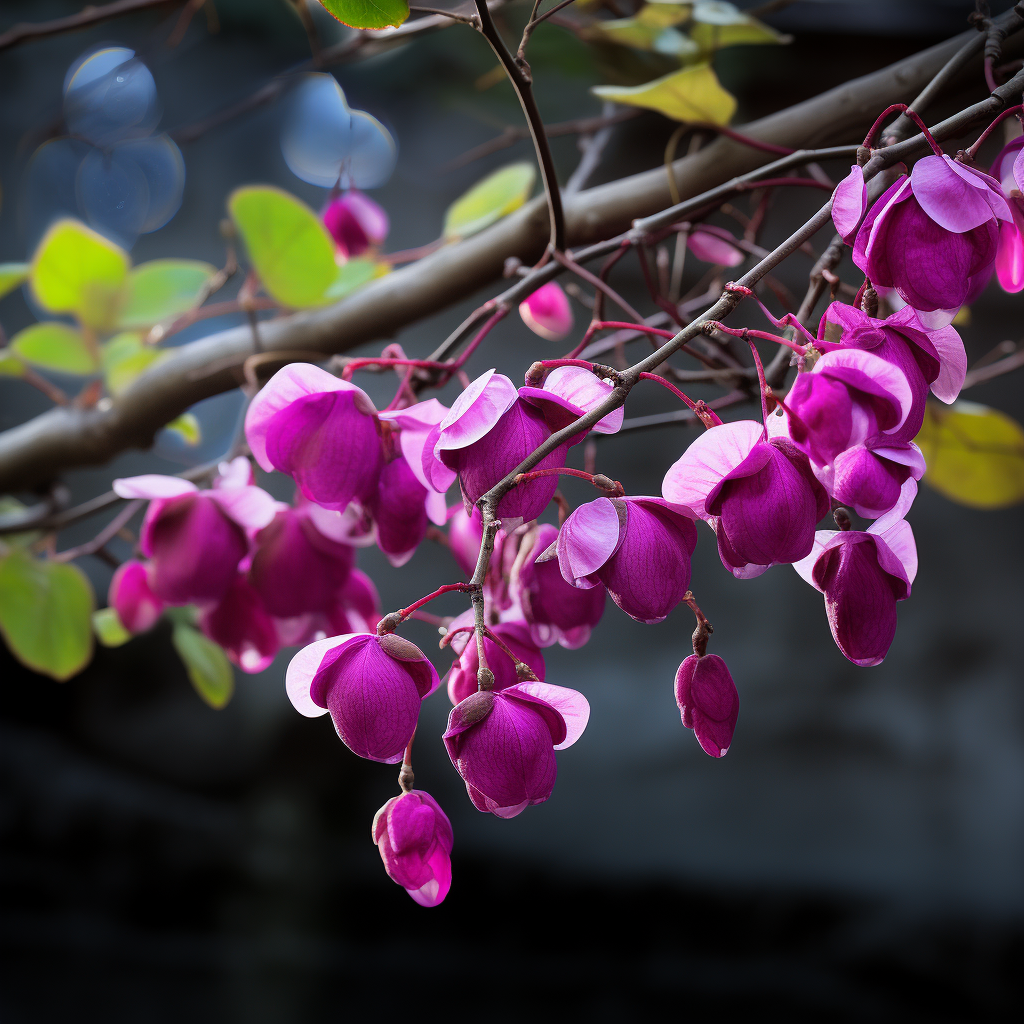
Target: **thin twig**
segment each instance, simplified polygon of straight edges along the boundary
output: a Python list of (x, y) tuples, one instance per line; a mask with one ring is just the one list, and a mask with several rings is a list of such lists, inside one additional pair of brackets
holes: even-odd
[(40, 23), (18, 23), (0, 35), (0, 51), (13, 47), (27, 41), (52, 35), (75, 31), (137, 11), (173, 3), (180, 3), (182, 0), (118, 0), (99, 7), (87, 6), (77, 14)]

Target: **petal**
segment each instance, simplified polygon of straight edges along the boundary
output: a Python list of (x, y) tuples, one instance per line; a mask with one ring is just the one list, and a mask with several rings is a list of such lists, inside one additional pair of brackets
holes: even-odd
[(963, 341), (954, 327), (949, 325), (930, 331), (928, 335), (938, 355), (940, 362), (940, 369), (937, 378), (931, 383), (931, 391), (942, 401), (950, 405), (957, 398), (965, 380), (967, 365), (967, 358)]
[(310, 687), (327, 653), (356, 637), (364, 634), (349, 634), (340, 636), (323, 638), (303, 648), (291, 660), (286, 671), (286, 691), (290, 701), (297, 711), (307, 717), (318, 717), (328, 712), (328, 708), (315, 703), (310, 695)]
[(716, 265), (734, 267), (742, 263), (746, 257), (742, 250), (717, 235), (707, 231), (695, 230), (688, 236), (687, 245), (697, 258), (705, 262)]
[(837, 531), (824, 530), (816, 532), (811, 552), (804, 558), (792, 564), (794, 569), (803, 580), (822, 593), (822, 589), (814, 579), (813, 572), (816, 563), (825, 552), (841, 542), (841, 533)]
[(896, 431), (903, 425), (913, 405), (914, 397), (906, 376), (900, 368), (873, 353), (853, 348), (842, 348), (827, 353), (818, 360), (812, 373), (821, 373), (890, 403), (899, 421), (887, 429), (887, 434)]
[(854, 165), (847, 176), (839, 184), (833, 193), (832, 218), (837, 231), (849, 245), (864, 215), (867, 204), (867, 191), (862, 168), (858, 165)]
[(255, 479), (250, 460), (244, 456), (239, 456), (231, 460), (218, 463), (218, 475), (213, 482), (213, 488), (234, 488), (247, 486), (255, 484)]
[(878, 537), (879, 563), (888, 573), (904, 578), (908, 585), (907, 596), (909, 596), (910, 586), (916, 577), (918, 566), (918, 558), (915, 539), (910, 524), (903, 519), (888, 528)]
[(993, 218), (993, 210), (981, 192), (987, 186), (980, 180), (970, 181), (950, 167), (952, 161), (947, 157), (932, 155), (919, 160), (912, 169), (911, 179), (914, 195), (924, 212), (937, 224), (948, 231), (963, 234)]
[(558, 341), (568, 335), (573, 326), (573, 318), (572, 309), (568, 299), (558, 282), (550, 281), (539, 288), (524, 300), (519, 307), (520, 314), (525, 324), (535, 333), (551, 341)]
[(571, 514), (561, 528), (557, 543), (557, 553), (560, 569), (566, 581), (579, 585), (579, 581), (599, 570), (611, 557), (621, 544), (624, 513), (610, 498), (602, 497), (579, 507)]
[(263, 529), (273, 520), (279, 509), (279, 504), (270, 494), (256, 486), (214, 488), (208, 492), (209, 497), (219, 505), (226, 515), (247, 531), (257, 531)]
[(879, 535), (883, 534), (889, 528), (903, 519), (915, 500), (918, 490), (918, 484), (914, 478), (910, 477), (903, 484), (900, 497), (895, 506), (869, 526), (867, 532)]
[[(588, 412), (601, 402), (606, 399), (613, 389), (611, 384), (582, 367), (564, 366), (553, 369), (545, 379), (543, 389), (561, 397), (583, 411)], [(603, 417), (592, 429), (598, 433), (616, 433), (620, 427), (625, 413), (622, 406)]]
[(440, 450), (455, 450), (469, 446), (485, 436), (517, 399), (518, 392), (511, 380), (491, 369), (472, 382), (458, 397), (440, 424), (439, 436), (434, 451), (436, 456)]
[(526, 693), (538, 698), (555, 709), (563, 718), (566, 728), (566, 738), (554, 746), (556, 750), (566, 749), (578, 740), (588, 724), (590, 713), (589, 703), (581, 693), (572, 689), (543, 682), (523, 682), (503, 692), (516, 691)]
[(114, 479), (112, 487), (117, 496), (127, 499), (165, 499), (199, 491), (196, 484), (178, 477), (153, 474), (146, 474), (134, 477)]
[(377, 415), (380, 420), (392, 422), (402, 430), (419, 431), (429, 431), (429, 428), (441, 422), (448, 414), (450, 410), (436, 399), (429, 399), (400, 410), (383, 411)]

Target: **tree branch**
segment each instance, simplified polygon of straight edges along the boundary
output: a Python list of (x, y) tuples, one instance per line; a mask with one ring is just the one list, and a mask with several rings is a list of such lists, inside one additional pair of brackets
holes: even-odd
[(88, 6), (77, 14), (45, 22), (16, 24), (0, 35), (0, 51), (16, 46), (27, 41), (52, 35), (79, 30), (133, 12), (172, 3), (182, 4), (185, 0), (118, 0), (100, 7)]

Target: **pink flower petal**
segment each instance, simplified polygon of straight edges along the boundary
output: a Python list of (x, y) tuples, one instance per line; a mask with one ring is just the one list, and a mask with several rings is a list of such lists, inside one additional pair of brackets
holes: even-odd
[(867, 205), (867, 191), (862, 168), (858, 165), (854, 165), (847, 176), (839, 184), (833, 193), (832, 218), (837, 231), (849, 245), (864, 215)]
[(326, 654), (360, 634), (348, 634), (340, 636), (323, 638), (303, 648), (290, 660), (286, 673), (286, 692), (293, 706), (301, 714), (307, 717), (318, 717), (328, 713), (328, 708), (315, 703), (310, 696), (310, 687)]
[(867, 532), (880, 535), (897, 523), (903, 520), (913, 503), (918, 493), (918, 484), (912, 475), (903, 483), (900, 496), (896, 504), (882, 516), (877, 519), (868, 527)]
[(812, 549), (808, 555), (792, 564), (793, 568), (802, 579), (816, 589), (822, 592), (820, 588), (813, 578), (813, 569), (822, 554), (834, 547), (841, 542), (842, 535), (839, 531), (825, 530), (816, 532)]
[(539, 288), (524, 300), (519, 307), (520, 314), (525, 324), (535, 333), (551, 341), (559, 341), (568, 335), (573, 326), (573, 313), (568, 299), (558, 282), (550, 281)]
[(711, 264), (729, 267), (736, 267), (744, 261), (745, 255), (741, 250), (716, 234), (698, 229), (692, 232), (687, 239), (688, 247), (698, 259)]
[(913, 583), (918, 569), (918, 558), (914, 536), (910, 524), (905, 520), (901, 520), (878, 535), (878, 558), (880, 566), (892, 575), (902, 576), (907, 581), (909, 594), (909, 585)]
[(484, 437), (518, 398), (517, 389), (509, 378), (491, 369), (476, 379), (458, 396), (451, 409), (439, 424), (440, 430), (434, 453), (439, 456), (440, 450), (454, 450), (467, 447)]
[(979, 226), (992, 219), (993, 211), (981, 192), (986, 186), (980, 179), (968, 180), (949, 165), (953, 162), (948, 158), (932, 155), (921, 159), (914, 166), (911, 177), (914, 195), (924, 212), (937, 224), (950, 232), (963, 233)]
[(610, 499), (602, 497), (577, 508), (568, 518), (560, 530), (557, 543), (558, 562), (563, 576), (566, 580), (586, 589), (595, 584), (585, 579), (601, 568), (612, 556), (621, 544), (622, 537), (620, 511)]
[[(544, 390), (551, 392), (565, 399), (573, 405), (587, 412), (606, 399), (613, 389), (611, 384), (599, 378), (591, 372), (581, 367), (565, 366), (553, 369), (544, 381)], [(604, 417), (591, 429), (595, 432), (609, 434), (617, 432), (622, 425), (624, 410), (621, 406)]]
[(248, 531), (257, 531), (268, 525), (277, 513), (280, 503), (260, 487), (253, 486), (215, 488), (207, 492), (208, 496), (218, 504), (226, 515)]
[(199, 491), (195, 483), (177, 477), (154, 474), (146, 474), (134, 477), (114, 479), (112, 487), (117, 496), (128, 499), (166, 499)]
[(524, 682), (508, 688), (505, 692), (516, 691), (526, 693), (543, 701), (555, 709), (562, 717), (566, 726), (566, 738), (560, 743), (555, 745), (554, 750), (567, 749), (578, 740), (588, 724), (590, 713), (589, 703), (581, 693), (572, 689), (543, 682)]

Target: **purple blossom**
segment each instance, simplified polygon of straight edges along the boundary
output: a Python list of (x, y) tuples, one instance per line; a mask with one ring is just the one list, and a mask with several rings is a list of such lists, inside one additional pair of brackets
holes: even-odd
[(558, 282), (551, 281), (543, 285), (520, 303), (519, 310), (522, 320), (533, 332), (550, 341), (559, 341), (569, 334), (573, 326), (573, 313), (568, 299)]
[(282, 645), (274, 621), (255, 590), (245, 576), (238, 574), (219, 603), (203, 609), (199, 619), (200, 628), (207, 636), (223, 648), (233, 663), (247, 673), (259, 673), (268, 668)]
[(483, 691), (472, 694), (452, 709), (443, 739), (453, 764), (465, 782), (470, 799), (477, 808), (503, 818), (513, 818), (529, 805), (546, 801), (553, 790), (557, 769), (554, 751), (564, 749), (576, 741), (585, 729), (589, 715), (589, 704), (582, 695), (573, 690), (541, 682), (518, 683), (500, 691)]
[[(447, 509), (444, 495), (456, 476), (433, 457), (433, 439), (425, 456), (425, 449), (433, 428), (439, 424), (449, 412), (448, 408), (434, 398), (400, 410), (384, 411), (379, 414), (379, 419), (392, 425), (399, 430), (398, 440), (401, 452), (413, 474), (427, 492), (425, 503), (428, 518), (437, 526), (445, 525), (447, 518)], [(435, 480), (427, 476), (424, 467), (426, 462), (435, 470), (440, 490), (435, 485)]]
[(865, 518), (876, 519), (894, 507), (910, 485), (916, 494), (916, 481), (921, 479), (926, 467), (924, 458), (919, 448), (913, 442), (882, 447), (860, 445), (846, 450), (836, 457), (833, 464), (818, 471), (818, 476), (836, 501), (853, 507), (857, 514)]
[(389, 230), (389, 220), (387, 214), (378, 204), (361, 192), (352, 189), (335, 198), (324, 207), (321, 216), (325, 226), (335, 241), (340, 257), (346, 259), (360, 256), (368, 250), (381, 244), (387, 237)]
[[(542, 388), (524, 387), (519, 389), (520, 397), (530, 402), (542, 411), (553, 430), (558, 430), (590, 411), (608, 397), (613, 389), (612, 385), (588, 370), (574, 366), (555, 367), (547, 374)], [(623, 421), (624, 411), (621, 406), (606, 415), (592, 428), (595, 433), (613, 434), (619, 430)]]
[(1013, 216), (1012, 222), (1000, 221), (999, 230), (999, 242), (996, 260), (996, 274), (1002, 288), (1007, 292), (1014, 293), (1024, 290), (1024, 198), (1021, 194), (1021, 182), (1024, 178), (1024, 158), (1020, 157), (1024, 149), (1024, 136), (1018, 136), (1006, 145), (996, 158), (990, 170), (992, 176), (999, 180)]
[[(456, 704), (477, 691), (477, 674), (479, 662), (475, 636), (471, 634), (462, 634), (453, 640), (451, 645), (457, 656), (448, 677), (448, 694), (452, 703)], [(543, 656), (532, 639), (529, 627), (523, 620), (512, 619), (493, 624), (489, 628), (508, 648), (540, 678), (545, 676), (545, 662)], [(493, 641), (484, 637), (484, 647), (488, 666), (494, 674), (493, 690), (500, 690), (519, 682), (514, 663)], [(473, 612), (470, 610), (452, 621), (450, 629), (473, 624)]]
[(314, 717), (329, 711), (339, 736), (348, 747), (359, 756), (387, 763), (399, 763), (415, 731), (422, 699), (438, 688), (439, 678), (431, 663), (415, 645), (393, 634), (356, 633), (327, 638), (314, 642), (296, 654), (288, 666), (285, 688), (293, 705), (303, 715)]
[(245, 417), (245, 434), (256, 461), (267, 471), (276, 469), (293, 476), (304, 497), (328, 509), (343, 510), (353, 499), (363, 501), (374, 492), (383, 461), (383, 454), (372, 402), (361, 389), (311, 364), (293, 363), (278, 371), (254, 398)]
[(896, 603), (909, 597), (917, 569), (916, 545), (910, 525), (900, 517), (906, 509), (898, 505), (892, 512), (877, 520), (865, 531), (821, 531), (816, 534), (814, 550), (793, 567), (802, 578), (824, 594), (826, 612), (833, 637), (840, 651), (857, 666), (877, 665), (883, 660), (894, 638), (897, 624)]
[(867, 189), (862, 167), (856, 164), (851, 167), (849, 174), (839, 183), (834, 191), (832, 201), (832, 217), (835, 228), (847, 245), (852, 245), (867, 207)]
[(113, 574), (108, 593), (108, 603), (116, 612), (121, 623), (128, 632), (135, 634), (145, 632), (154, 626), (163, 612), (164, 603), (151, 589), (149, 583), (150, 568), (138, 561), (130, 560), (121, 564)]
[(404, 565), (412, 556), (426, 534), (428, 523), (426, 504), (428, 491), (418, 479), (403, 455), (399, 455), (384, 466), (379, 477), (376, 493), (369, 501), (368, 508), (375, 522), (378, 546), (394, 567)]
[(324, 611), (287, 619), (276, 618), (274, 622), (282, 646), (306, 645), (323, 638), (358, 633), (373, 632), (381, 618), (380, 601), (375, 587), (370, 579), (358, 569), (352, 569), (346, 581), (337, 593), (331, 606)]
[(745, 254), (736, 245), (731, 243), (717, 233), (717, 229), (698, 228), (691, 232), (687, 239), (687, 246), (698, 259), (711, 264), (727, 267), (735, 267), (744, 262)]
[(433, 797), (424, 791), (412, 790), (393, 798), (380, 808), (373, 820), (371, 836), (377, 846), (389, 877), (403, 887), (416, 902), (427, 907), (438, 906), (445, 898), (451, 886), (451, 865), (450, 856), (453, 844), (453, 833), (450, 821)]
[(604, 584), (615, 603), (629, 615), (639, 621), (651, 623), (662, 621), (687, 593), (690, 580), (690, 559), (698, 537), (689, 509), (652, 497), (616, 498), (602, 497), (577, 508), (563, 524), (557, 539), (557, 557), (562, 576), (578, 588), (587, 589)]
[(587, 589), (578, 588), (565, 580), (559, 566), (556, 547), (558, 530), (550, 524), (539, 524), (522, 542), (525, 553), (521, 552), (513, 574), (512, 590), (521, 607), (533, 641), (538, 646), (545, 647), (557, 642), (569, 649), (578, 649), (589, 640), (592, 629), (602, 617), (606, 601), (605, 589), (600, 586)]
[(675, 694), (683, 725), (693, 730), (703, 750), (712, 757), (723, 757), (731, 745), (739, 710), (739, 696), (726, 663), (716, 655), (699, 656), (695, 654), (686, 658), (679, 667), (675, 680)]
[(752, 421), (740, 421), (714, 426), (697, 438), (669, 470), (663, 482), (663, 494), (670, 502), (688, 507), (712, 526), (717, 536), (720, 556), (725, 567), (741, 580), (756, 577), (772, 565), (796, 561), (811, 551), (816, 523), (829, 511), (828, 495), (811, 470), (807, 457), (786, 438), (767, 438), (762, 424)]
[(932, 155), (917, 161), (910, 177), (901, 176), (868, 211), (854, 241), (853, 260), (875, 285), (895, 288), (904, 300), (922, 315), (932, 327), (948, 324), (962, 304), (972, 301), (983, 289), (993, 271), (998, 245), (1000, 222), (1012, 222), (1012, 214), (998, 181), (978, 170), (952, 160), (948, 156)]

